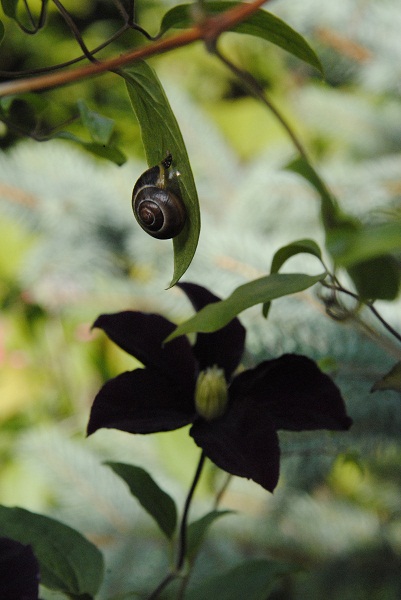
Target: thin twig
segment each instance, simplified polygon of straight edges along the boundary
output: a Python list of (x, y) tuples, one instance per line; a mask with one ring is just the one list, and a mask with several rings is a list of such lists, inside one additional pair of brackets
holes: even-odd
[(78, 117), (74, 116), (67, 119), (51, 128), (45, 133), (40, 133), (39, 127), (37, 126), (31, 131), (26, 130), (6, 117), (2, 116), (0, 119), (0, 121), (6, 125), (11, 131), (24, 137), (27, 137), (34, 140), (38, 142), (44, 142), (49, 141), (58, 130), (76, 121)]
[(382, 324), (397, 340), (401, 342), (401, 335), (384, 319), (373, 305), (374, 304), (368, 303), (367, 305), (368, 307), (375, 316)]
[[(24, 3), (27, 14), (33, 28), (35, 28), (36, 27), (34, 19), (28, 3), (27, 0), (24, 0)], [(43, 7), (43, 2), (42, 5)]]
[(28, 15), (28, 18), (32, 26), (32, 29), (30, 29), (23, 24), (17, 17), (16, 21), (21, 30), (25, 33), (32, 35), (36, 34), (44, 25), (46, 18), (46, 12), (48, 0), (42, 0), (41, 10), (38, 18), (38, 22), (36, 24), (34, 19), (27, 0), (24, 0), (25, 9)]
[[(87, 58), (86, 53), (68, 61), (45, 67), (34, 69), (15, 71), (4, 71), (0, 70), (0, 77), (17, 79), (17, 78), (49, 73), (62, 69), (75, 64)], [(106, 40), (93, 49), (88, 51), (92, 56), (102, 50), (115, 41), (130, 29), (137, 31), (146, 37), (150, 42), (158, 38), (152, 36), (144, 29), (132, 21), (131, 15), (127, 15), (127, 19), (123, 26), (119, 29)]]
[(252, 94), (260, 100), (274, 115), (281, 124), (289, 136), (300, 155), (309, 161), (306, 151), (302, 144), (289, 124), (280, 111), (268, 97), (262, 86), (259, 83), (250, 73), (239, 68), (220, 52), (215, 45), (210, 47), (209, 48), (210, 52), (216, 55), (230, 70)]
[(135, 10), (134, 6), (135, 0), (129, 0), (128, 14), (129, 16), (128, 22), (133, 23), (135, 18)]
[(51, 73), (32, 78), (28, 78), (10, 82), (4, 82), (0, 84), (0, 96), (53, 88), (94, 76), (123, 67), (137, 60), (164, 53), (193, 43), (204, 39), (209, 44), (212, 40), (216, 40), (221, 33), (233, 27), (250, 16), (269, 0), (254, 0), (254, 2), (238, 5), (218, 15), (206, 18), (201, 24), (196, 24), (191, 28), (165, 39), (156, 40), (150, 45), (132, 50), (119, 56), (61, 73)]
[(395, 337), (401, 343), (401, 334), (397, 331), (386, 321), (375, 307), (374, 308), (373, 302), (367, 301), (361, 301), (357, 294), (345, 288), (336, 280), (336, 284), (332, 285), (322, 282), (322, 285), (334, 291), (343, 293), (353, 298), (358, 301), (363, 303), (381, 323), (393, 337)]
[(93, 62), (97, 62), (97, 61), (87, 47), (78, 28), (75, 23), (70, 14), (65, 8), (59, 0), (52, 0), (56, 6), (72, 32), (80, 47), (85, 56), (89, 61)]
[[(39, 74), (52, 72), (75, 64), (85, 59), (86, 55), (84, 54), (65, 62), (46, 67), (22, 71), (13, 72), (9, 71), (0, 71), (0, 77), (12, 77), (16, 78)], [(131, 27), (127, 24), (125, 24), (106, 40), (93, 49), (88, 51), (93, 55), (105, 48), (117, 39)]]
[(118, 0), (113, 0), (113, 3), (116, 7), (118, 11), (122, 17), (125, 23), (127, 23), (129, 19), (129, 17), (128, 13), (125, 8), (124, 4)]
[(176, 573), (171, 572), (167, 575), (147, 599), (148, 600), (155, 600), (160, 594), (176, 577)]

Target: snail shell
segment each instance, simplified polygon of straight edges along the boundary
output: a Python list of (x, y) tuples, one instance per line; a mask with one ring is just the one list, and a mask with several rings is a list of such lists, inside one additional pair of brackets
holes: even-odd
[(172, 157), (169, 153), (166, 158), (159, 164), (145, 171), (135, 184), (132, 196), (132, 206), (135, 217), (142, 228), (150, 235), (159, 239), (167, 239), (175, 237), (182, 231), (186, 218), (186, 210), (180, 194), (176, 172), (168, 172), (172, 162)]

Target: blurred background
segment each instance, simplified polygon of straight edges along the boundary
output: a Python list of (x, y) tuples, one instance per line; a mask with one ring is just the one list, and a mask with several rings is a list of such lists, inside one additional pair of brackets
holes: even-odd
[[(99, 313), (128, 309), (155, 311), (177, 322), (191, 315), (190, 305), (178, 289), (167, 290), (173, 267), (172, 244), (147, 237), (137, 225), (131, 212), (131, 187), (146, 168), (140, 134), (122, 79), (110, 74), (2, 104), (8, 121), (0, 126), (0, 502), (51, 515), (80, 530), (103, 549), (108, 569), (100, 600), (133, 590), (150, 589), (168, 567), (169, 551), (156, 526), (129, 494), (124, 484), (102, 462), (112, 460), (142, 465), (181, 506), (197, 463), (198, 451), (186, 430), (151, 436), (132, 436), (119, 431), (101, 430), (87, 440), (85, 431), (92, 400), (104, 380), (137, 366), (132, 358), (108, 342), (102, 333), (89, 329)], [(272, 496), (252, 482), (233, 478), (222, 499), (221, 507), (238, 511), (214, 524), (193, 573), (193, 582), (250, 558), (271, 557), (294, 565), (270, 598), (277, 600), (324, 598), (328, 600), (395, 600), (401, 597), (401, 396), (395, 391), (370, 392), (372, 387), (401, 357), (401, 348), (367, 312), (345, 313), (333, 319), (326, 315), (320, 289), (274, 302), (268, 320), (263, 320), (259, 306), (240, 315), (248, 331), (245, 367), (286, 352), (304, 353), (318, 361), (340, 386), (355, 425), (348, 433), (288, 433), (281, 435), (282, 465), (280, 484)], [(238, 34), (223, 34), (219, 48), (257, 78), (296, 131), (345, 210), (373, 223), (386, 217), (401, 218), (401, 12), (398, 0), (301, 0), (275, 0), (266, 7), (306, 37), (322, 61), (326, 77), (265, 41)], [(236, 286), (268, 273), (272, 256), (279, 247), (306, 236), (324, 244), (317, 197), (307, 183), (283, 168), (297, 153), (275, 117), (245, 92), (218, 60), (197, 43), (150, 61), (161, 79), (184, 136), (199, 194), (203, 227), (197, 254), (184, 279), (204, 285), (225, 298)], [(51, 3), (46, 27), (32, 37), (21, 32), (12, 20), (4, 17), (5, 36), (0, 49), (0, 70), (4, 81), (9, 71), (35, 69), (74, 58), (82, 51)], [(69, 1), (68, 6), (89, 48), (97, 46), (121, 26), (121, 18), (112, 1)], [(121, 166), (91, 154), (88, 134), (78, 117), (80, 101), (114, 122), (113, 143), (126, 160)], [(193, 508), (194, 518), (208, 512), (225, 476), (209, 464)], [(137, 21), (154, 35), (163, 15), (175, 2), (144, 0), (136, 2)], [(98, 56), (116, 55), (145, 41), (139, 32), (128, 31)], [(320, 266), (312, 256), (293, 257), (285, 270), (317, 273)], [(382, 314), (400, 332), (401, 328), (400, 301), (377, 304)], [(56, 139), (36, 141), (62, 130), (84, 142)], [(57, 596), (44, 591), (43, 599)]]

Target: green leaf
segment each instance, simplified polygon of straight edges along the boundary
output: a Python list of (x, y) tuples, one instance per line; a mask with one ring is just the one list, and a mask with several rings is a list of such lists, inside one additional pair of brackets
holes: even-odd
[(294, 172), (300, 175), (305, 179), (313, 186), (320, 196), (321, 200), (321, 213), (323, 225), (326, 232), (339, 227), (348, 227), (354, 230), (357, 226), (357, 221), (351, 217), (342, 212), (335, 197), (331, 193), (312, 165), (303, 157), (299, 157), (287, 165), (286, 169)]
[(159, 487), (148, 473), (142, 468), (129, 464), (110, 462), (104, 463), (111, 468), (116, 474), (126, 482), (131, 492), (136, 498), (149, 515), (153, 517), (164, 534), (170, 539), (175, 531), (177, 516), (176, 505), (170, 496)]
[(104, 146), (100, 144), (83, 140), (74, 134), (66, 131), (61, 131), (51, 136), (50, 139), (55, 139), (55, 138), (68, 140), (78, 144), (89, 152), (99, 157), (104, 158), (120, 166), (126, 162), (126, 157), (117, 147), (111, 146)]
[(359, 295), (362, 300), (394, 300), (399, 293), (401, 272), (400, 268), (395, 258), (391, 256), (374, 257), (368, 261), (364, 261), (347, 268), (347, 270), (354, 284)]
[[(274, 15), (266, 11), (259, 9), (244, 21), (232, 28), (231, 31), (255, 36), (266, 40), (285, 50), (315, 68), (323, 75), (323, 69), (320, 61), (315, 52), (301, 35), (280, 19)], [(191, 26), (193, 22), (191, 12), (193, 8), (193, 4), (185, 4), (174, 7), (163, 16), (159, 35), (161, 35), (171, 28), (186, 28)], [(235, 2), (215, 1), (217, 2), (206, 2), (202, 3), (207, 13), (214, 15), (230, 9), (239, 3)]]
[(79, 100), (77, 103), (82, 122), (89, 132), (93, 141), (98, 144), (102, 144), (106, 145), (109, 143), (114, 127), (114, 123), (113, 119), (103, 116), (89, 109), (83, 100)]
[(375, 299), (392, 300), (397, 296), (400, 285), (400, 270), (392, 256), (382, 256), (386, 251), (400, 248), (399, 238), (400, 232), (400, 223), (394, 223), (367, 228), (354, 218), (344, 213), (339, 207), (337, 202), (314, 169), (302, 156), (289, 164), (286, 168), (301, 175), (316, 189), (320, 196), (322, 221), (326, 231), (326, 247), (335, 260), (336, 265), (346, 268), (362, 300)]
[(1, 4), (4, 12), (6, 16), (15, 19), (16, 17), (18, 0), (1, 0)]
[(2, 21), (0, 21), (0, 42), (1, 42), (3, 38), (5, 33), (5, 29)]
[(372, 392), (382, 390), (393, 390), (401, 393), (401, 361), (395, 364), (389, 372), (374, 384), (371, 390)]
[(142, 61), (138, 61), (131, 67), (121, 72), (125, 78), (128, 91), (134, 111), (138, 119), (141, 129), (142, 139), (149, 166), (157, 165), (165, 158), (168, 152), (172, 153), (174, 167), (179, 171), (178, 181), (183, 201), (186, 209), (187, 218), (184, 228), (180, 234), (173, 239), (174, 255), (174, 272), (170, 287), (178, 281), (188, 268), (195, 253), (198, 242), (200, 230), (200, 213), (196, 188), (184, 142), (177, 122), (161, 84), (154, 71), (148, 64)]
[(41, 583), (47, 587), (76, 597), (80, 596), (90, 598), (94, 597), (98, 590), (102, 581), (104, 568), (102, 555), (98, 549), (78, 532), (71, 528), (51, 518), (30, 512), (24, 509), (0, 506), (0, 536), (9, 537), (24, 544), (30, 544), (40, 565)]
[[(295, 255), (301, 253), (307, 253), (315, 256), (321, 261), (321, 251), (317, 243), (309, 239), (301, 239), (279, 249), (275, 254), (273, 258), (270, 272), (272, 274), (278, 272), (283, 264), (290, 258)], [(263, 315), (267, 318), (271, 303), (266, 301), (263, 305)]]
[(337, 265), (347, 269), (361, 298), (373, 300), (377, 299), (392, 300), (397, 297), (400, 287), (401, 271), (395, 258), (387, 253), (401, 250), (401, 222), (388, 222), (382, 224), (367, 226), (360, 225), (358, 229), (354, 230), (347, 228), (339, 228), (329, 232), (327, 236), (327, 246)]
[(188, 320), (179, 325), (164, 341), (169, 341), (180, 335), (195, 332), (213, 332), (223, 327), (244, 310), (254, 305), (267, 302), (280, 297), (296, 293), (305, 290), (324, 278), (326, 273), (313, 276), (302, 274), (282, 274), (278, 273), (266, 276), (238, 287), (227, 299), (207, 305)]
[(315, 256), (321, 261), (321, 251), (317, 243), (310, 239), (302, 239), (291, 243), (290, 244), (279, 249), (275, 254), (272, 261), (271, 269), (270, 273), (277, 273), (285, 262), (291, 257), (300, 253), (307, 253)]
[(224, 600), (262, 600), (266, 600), (276, 585), (278, 578), (293, 569), (287, 565), (267, 560), (261, 559), (248, 561), (206, 581), (193, 590), (189, 591), (186, 596), (187, 600), (205, 600), (206, 598)]
[(34, 112), (44, 111), (48, 107), (48, 103), (42, 95), (34, 93), (26, 93), (22, 94), (14, 94), (2, 97), (0, 100), (0, 106), (7, 114), (11, 108), (13, 103), (17, 101), (26, 103), (32, 110)]
[(97, 143), (93, 143), (81, 141), (81, 146), (86, 150), (92, 154), (98, 157), (106, 159), (112, 162), (118, 166), (123, 165), (126, 161), (126, 157), (124, 153), (118, 148), (112, 145), (105, 146), (101, 144)]
[(190, 559), (194, 557), (198, 551), (210, 526), (218, 519), (223, 516), (230, 514), (234, 514), (234, 511), (226, 510), (220, 511), (214, 510), (189, 525), (187, 531), (187, 551), (186, 556)]
[(401, 221), (394, 221), (368, 226), (364, 226), (355, 232), (348, 229), (339, 229), (330, 234), (327, 245), (330, 252), (335, 259), (337, 264), (346, 268), (360, 262), (396, 251), (401, 252)]
[(326, 240), (327, 248), (338, 266), (346, 268), (362, 300), (393, 300), (397, 297), (400, 287), (401, 271), (395, 258), (387, 253), (401, 250), (401, 225), (399, 221), (371, 225), (361, 225), (353, 228), (347, 227), (339, 227), (328, 232)]

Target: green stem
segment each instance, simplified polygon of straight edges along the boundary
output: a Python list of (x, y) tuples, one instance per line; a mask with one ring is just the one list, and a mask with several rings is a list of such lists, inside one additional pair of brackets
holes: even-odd
[(208, 47), (209, 51), (217, 56), (243, 84), (246, 88), (266, 106), (275, 116), (285, 130), (301, 156), (309, 163), (308, 156), (304, 147), (287, 121), (278, 109), (267, 96), (263, 88), (255, 78), (247, 71), (242, 70), (233, 63), (218, 50), (215, 44), (210, 44)]
[(194, 495), (195, 490), (201, 475), (205, 460), (205, 455), (202, 451), (197, 467), (193, 480), (186, 499), (180, 525), (178, 551), (175, 569), (168, 574), (165, 577), (147, 599), (148, 600), (156, 600), (164, 589), (175, 579), (179, 576), (184, 565), (187, 547), (187, 524), (190, 506)]
[(187, 544), (187, 523), (190, 505), (198, 482), (204, 465), (205, 459), (206, 458), (204, 452), (202, 451), (197, 468), (192, 484), (185, 502), (183, 514), (180, 527), (179, 542), (179, 550), (176, 565), (176, 570), (179, 571), (182, 569), (185, 559)]
[(58, 0), (53, 0), (53, 4), (54, 3), (67, 24), (78, 43), (82, 51), (87, 59), (92, 62), (97, 62), (90, 51), (88, 49), (85, 43), (79, 30), (69, 12), (65, 8), (63, 4)]
[(176, 578), (177, 574), (173, 572), (170, 572), (162, 581), (146, 600), (153, 600), (157, 599), (161, 592)]
[(336, 292), (343, 293), (351, 297), (365, 305), (380, 322), (387, 331), (401, 343), (401, 334), (397, 331), (386, 321), (375, 307), (371, 301), (361, 301), (357, 294), (343, 287), (336, 277), (333, 285), (323, 283), (324, 286)]
[[(178, 593), (177, 600), (183, 600), (184, 598), (185, 592), (189, 582), (196, 557), (196, 556), (191, 557), (191, 563), (187, 572), (182, 579), (181, 585)], [(213, 509), (217, 510), (219, 504), (220, 504), (222, 497), (227, 489), (229, 484), (232, 479), (232, 474), (226, 474), (225, 480), (221, 488), (217, 494), (213, 505)]]
[(370, 310), (386, 329), (392, 335), (400, 342), (401, 342), (401, 335), (385, 320), (373, 305), (372, 303), (367, 303), (367, 305)]
[(215, 499), (214, 506), (214, 510), (217, 510), (218, 507), (222, 499), (222, 498), (226, 491), (231, 481), (233, 476), (230, 474), (226, 474), (225, 480), (221, 488), (217, 494)]

